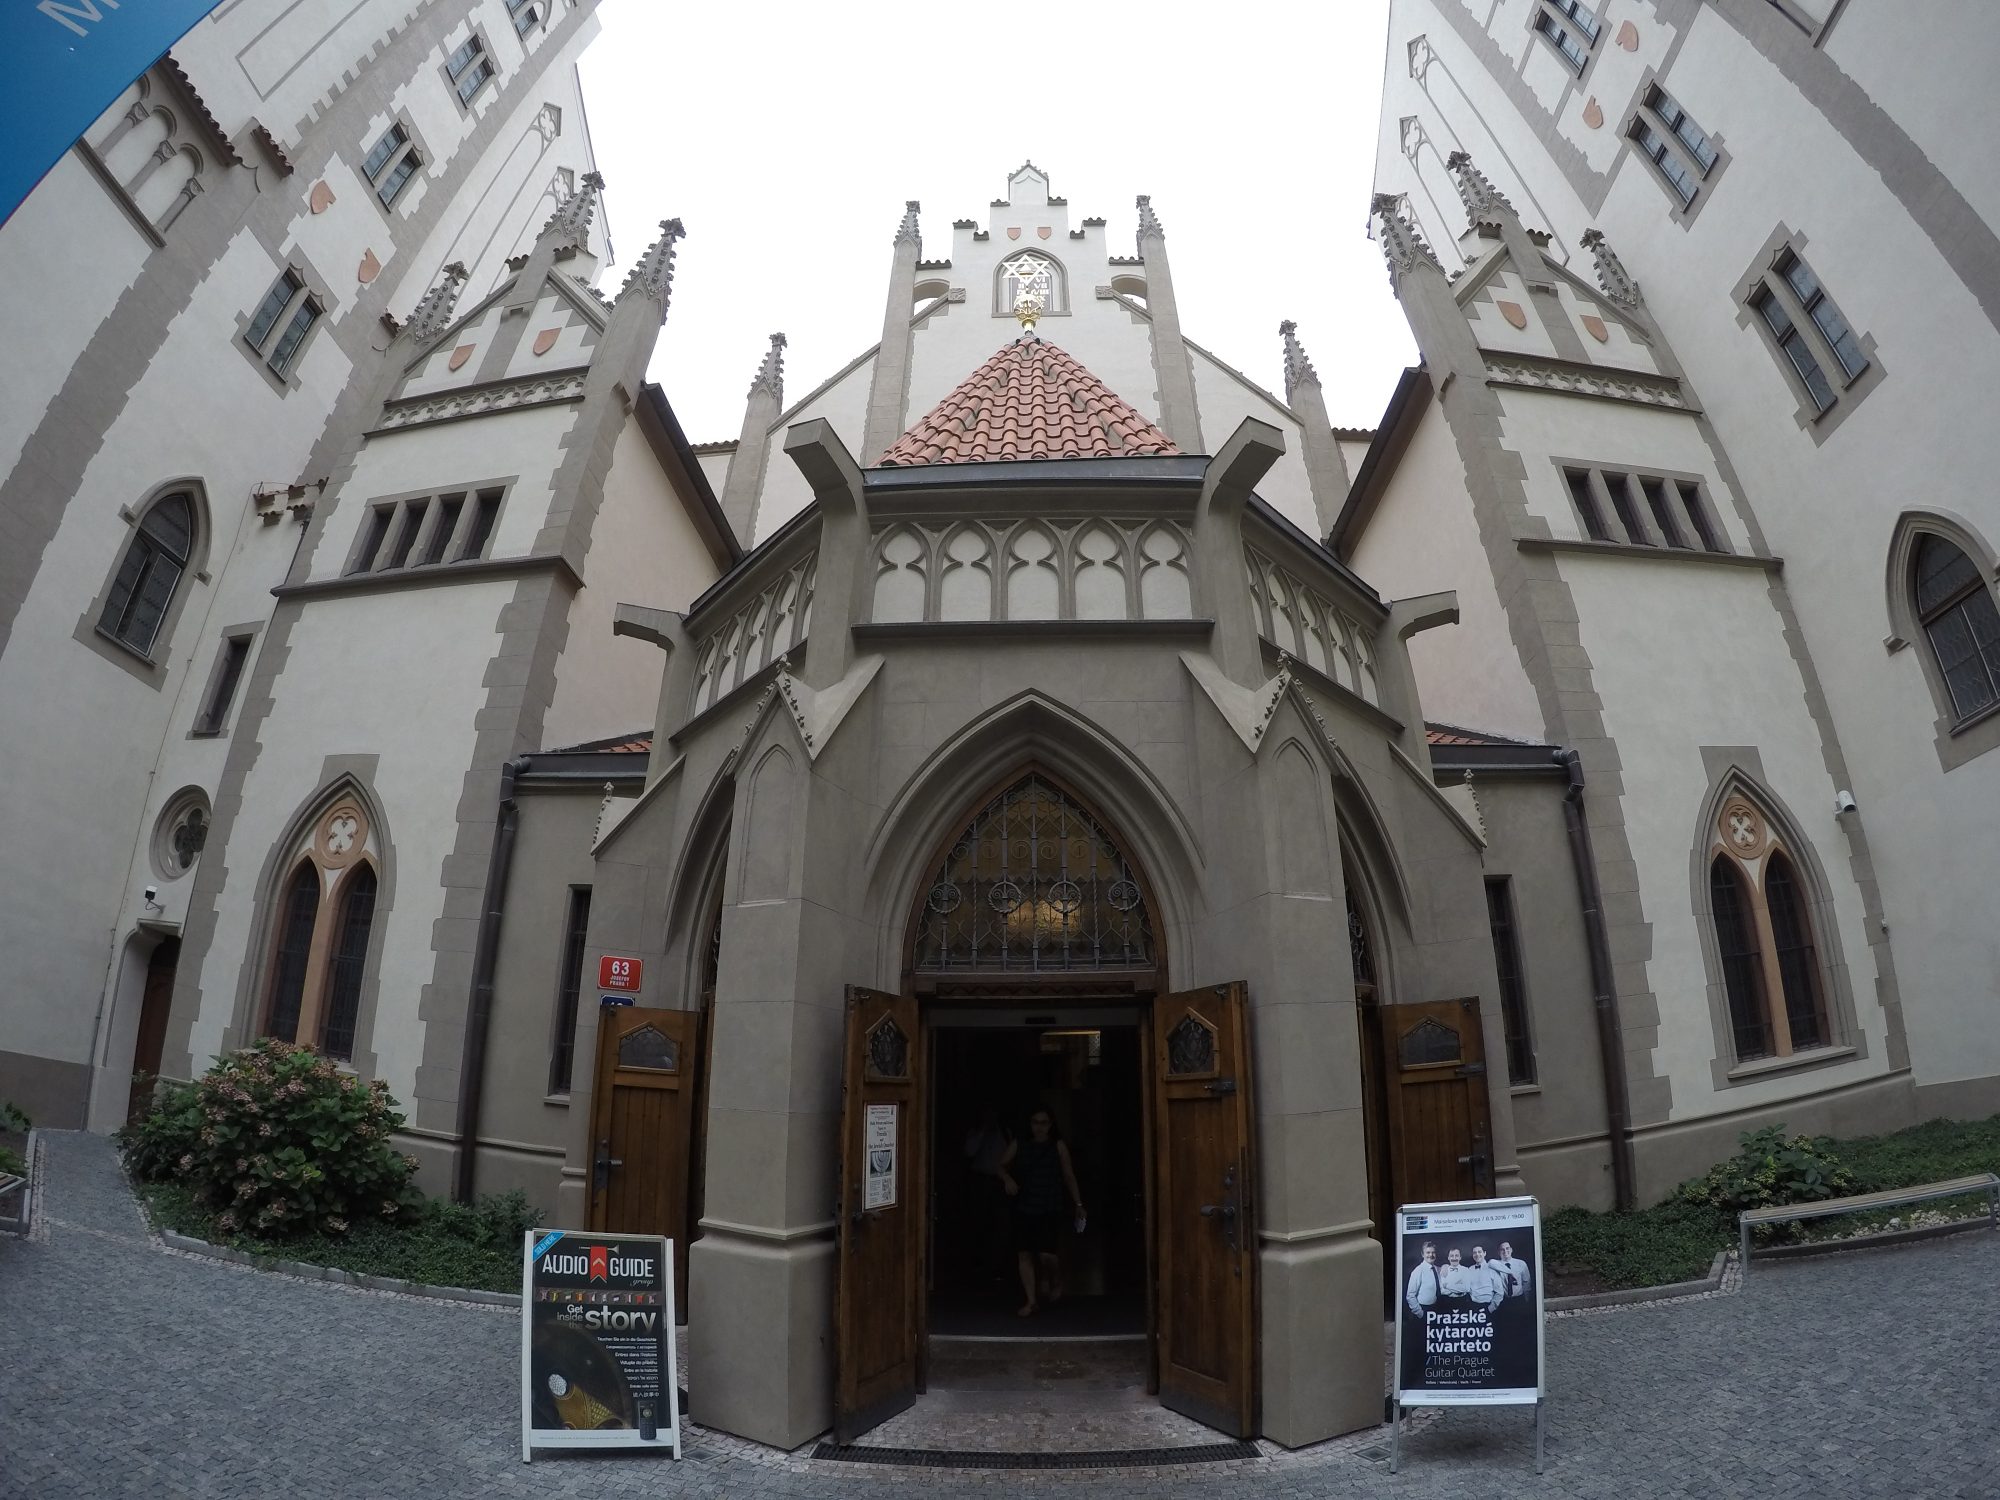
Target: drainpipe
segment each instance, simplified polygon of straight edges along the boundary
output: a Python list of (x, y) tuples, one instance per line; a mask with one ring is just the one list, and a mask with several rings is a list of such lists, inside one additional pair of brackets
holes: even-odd
[(509, 761), (502, 767), (495, 833), (486, 882), (486, 902), (479, 921), (461, 1067), (457, 1125), (459, 1152), (455, 1170), (453, 1198), (461, 1203), (471, 1201), (487, 1035), (490, 1024), (498, 941), (518, 823), (518, 807), (515, 797), (516, 778), (528, 763), (526, 756)]
[(1579, 753), (1573, 749), (1558, 751), (1555, 758), (1567, 773), (1568, 785), (1564, 800), (1565, 820), (1581, 899), (1592, 973), (1594, 1010), (1602, 1064), (1616, 1208), (1624, 1212), (1636, 1207), (1635, 1167), (1633, 1162), (1628, 1084), (1623, 1055), (1622, 1032), (1603, 905), (1583, 799), (1585, 779)]

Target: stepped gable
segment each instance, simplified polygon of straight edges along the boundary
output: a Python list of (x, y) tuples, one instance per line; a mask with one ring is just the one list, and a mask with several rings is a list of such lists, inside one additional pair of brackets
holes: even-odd
[(1004, 346), (899, 439), (878, 462), (882, 466), (1176, 454), (1181, 451), (1172, 440), (1061, 348), (1030, 334)]

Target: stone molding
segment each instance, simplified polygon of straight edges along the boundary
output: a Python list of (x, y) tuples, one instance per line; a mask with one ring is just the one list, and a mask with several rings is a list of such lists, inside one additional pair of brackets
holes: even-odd
[(1603, 370), (1599, 368), (1488, 357), (1486, 361), (1489, 383), (1619, 400), (1641, 405), (1691, 411), (1695, 409), (1677, 380), (1644, 376), (1633, 372)]
[(428, 395), (389, 403), (373, 432), (383, 432), (531, 406), (582, 399), (588, 371), (579, 369), (529, 379), (506, 381)]

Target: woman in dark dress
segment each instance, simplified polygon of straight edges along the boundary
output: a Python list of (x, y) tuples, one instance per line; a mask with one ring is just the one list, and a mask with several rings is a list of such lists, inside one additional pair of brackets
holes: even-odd
[(1046, 1298), (1053, 1303), (1062, 1297), (1060, 1250), (1066, 1196), (1079, 1225), (1086, 1217), (1067, 1145), (1061, 1140), (1049, 1110), (1039, 1108), (1030, 1116), (1030, 1138), (1011, 1143), (1001, 1162), (1000, 1173), (1004, 1189), (1012, 1201), (1012, 1219), (1018, 1269), (1026, 1301), (1016, 1312), (1024, 1318), (1038, 1311), (1038, 1280), (1046, 1285)]

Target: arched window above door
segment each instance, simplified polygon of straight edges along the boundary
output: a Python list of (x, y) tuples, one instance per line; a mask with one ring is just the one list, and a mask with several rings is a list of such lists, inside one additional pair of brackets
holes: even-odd
[(916, 971), (1061, 972), (1154, 968), (1154, 939), (1144, 891), (1135, 870), (1100, 822), (1079, 802), (1040, 773), (1028, 773), (982, 807), (950, 849), (923, 892), (913, 957)]

